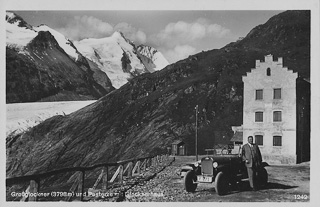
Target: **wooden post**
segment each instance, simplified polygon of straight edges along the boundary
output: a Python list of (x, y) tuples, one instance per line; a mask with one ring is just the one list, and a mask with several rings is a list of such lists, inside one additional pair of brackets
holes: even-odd
[[(75, 190), (79, 184), (79, 172), (76, 172), (78, 175), (75, 180), (69, 191), (70, 192), (73, 194), (75, 191)], [(65, 201), (69, 201), (70, 200), (72, 196), (70, 195), (67, 197), (66, 197)]]
[(120, 168), (119, 175), (119, 181), (122, 186), (123, 182), (123, 165), (120, 165), (119, 168)]
[(102, 180), (103, 178), (102, 183), (102, 190), (106, 190), (108, 186), (108, 166), (104, 166), (106, 167), (103, 167), (104, 174)]
[(28, 201), (37, 201), (37, 197), (36, 195), (39, 189), (39, 182), (38, 182), (35, 180), (30, 180), (30, 193), (35, 194), (31, 196), (30, 195)]
[(83, 200), (84, 188), (85, 171), (81, 171), (79, 174), (79, 178), (78, 191), (78, 195), (80, 195), (80, 201), (81, 201)]
[(143, 171), (146, 171), (147, 159), (145, 159), (143, 163)]
[[(21, 202), (25, 202), (28, 197), (28, 196), (23, 196), (21, 200), (19, 201)], [(29, 185), (25, 192), (27, 194), (25, 195), (29, 195), (30, 191), (30, 185)]]
[(98, 185), (103, 176), (104, 172), (104, 169), (102, 169), (100, 174), (94, 185), (93, 185), (92, 189), (96, 189), (96, 188)]
[(147, 168), (150, 168), (151, 166), (151, 158), (148, 158), (147, 164)]
[(131, 162), (129, 162), (126, 167), (124, 171), (123, 170), (123, 174), (126, 174), (128, 176), (126, 177), (130, 177), (128, 178), (132, 177), (132, 167), (133, 163)]
[(140, 168), (140, 163), (142, 162), (138, 161), (137, 162), (137, 172), (139, 176), (141, 171)]
[[(149, 168), (148, 167), (148, 163), (149, 159), (147, 158), (144, 160), (146, 161), (145, 164), (145, 168)], [(146, 170), (147, 169), (145, 169), (145, 170)]]
[(136, 173), (134, 172), (137, 172), (137, 174), (140, 174), (140, 161), (137, 161), (132, 171), (132, 174), (135, 175)]
[(132, 176), (132, 170), (133, 166), (132, 168), (133, 163), (131, 162), (128, 164), (129, 166), (127, 175), (130, 179)]
[(119, 166), (116, 171), (112, 177), (110, 181), (110, 183), (113, 183), (118, 176), (120, 171), (120, 166)]

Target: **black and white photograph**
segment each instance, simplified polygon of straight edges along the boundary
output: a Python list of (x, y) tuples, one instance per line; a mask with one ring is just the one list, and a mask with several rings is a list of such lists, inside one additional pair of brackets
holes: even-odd
[(79, 202), (83, 205), (112, 202), (134, 205), (138, 202), (187, 205), (191, 202), (197, 202), (202, 205), (228, 203), (232, 205), (262, 203), (299, 203), (304, 206), (314, 205), (318, 201), (319, 145), (319, 107), (320, 103), (319, 70), (319, 0), (293, 1), (214, 0), (158, 1), (136, 0), (46, 1), (32, 0), (24, 2), (16, 0), (1, 1), (2, 23), (2, 47), (1, 63), (5, 70), (1, 70), (2, 84), (1, 130), (2, 134), (2, 181), (1, 206), (11, 206), (24, 201), (29, 207), (35, 202), (66, 205), (70, 202)]

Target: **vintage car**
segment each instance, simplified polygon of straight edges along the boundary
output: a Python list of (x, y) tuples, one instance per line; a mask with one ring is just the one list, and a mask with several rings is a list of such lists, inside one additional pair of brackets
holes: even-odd
[[(189, 164), (181, 168), (181, 177), (184, 177), (184, 187), (187, 192), (193, 192), (196, 190), (198, 183), (214, 183), (216, 191), (218, 195), (223, 195), (228, 193), (232, 186), (248, 178), (247, 169), (244, 162), (242, 160), (240, 153), (238, 154), (222, 154), (207, 156), (198, 161), (194, 163)], [(258, 185), (261, 187), (267, 184), (268, 180), (268, 175), (266, 170), (264, 167), (268, 165), (267, 163), (263, 162), (262, 165), (258, 171)]]

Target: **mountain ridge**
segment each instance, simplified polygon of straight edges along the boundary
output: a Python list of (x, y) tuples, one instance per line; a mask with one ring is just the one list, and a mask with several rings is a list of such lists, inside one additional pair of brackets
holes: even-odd
[[(19, 61), (19, 66), (14, 58), (7, 57), (6, 72), (8, 77), (7, 86), (7, 103), (22, 102), (47, 101), (86, 100), (97, 99), (113, 90), (115, 85), (118, 89), (130, 79), (145, 72), (150, 72), (144, 64), (137, 54), (135, 45), (120, 32), (116, 32), (110, 37), (103, 38), (95, 41), (103, 41), (111, 38), (115, 39), (114, 47), (119, 46), (121, 53), (116, 61), (109, 58), (105, 59), (101, 58), (105, 54), (98, 54), (98, 50), (94, 48), (92, 56), (81, 53), (77, 47), (80, 42), (73, 42), (57, 31), (44, 24), (34, 27), (30, 25), (19, 16), (11, 12), (6, 12), (6, 16), (7, 46), (8, 56), (15, 56)], [(85, 72), (80, 79), (68, 76), (68, 80), (61, 79), (57, 76), (66, 77), (63, 73), (64, 69), (70, 67), (70, 62), (63, 66), (63, 62), (57, 59), (61, 59), (70, 58), (78, 68), (74, 66), (71, 67), (79, 73)], [(20, 75), (26, 73), (26, 71), (39, 70), (38, 75), (44, 71), (50, 76), (56, 74), (55, 79), (49, 78), (45, 84), (42, 79), (38, 84), (35, 80), (40, 78), (35, 73), (26, 75), (30, 80), (25, 79)], [(35, 44), (43, 45), (52, 43), (61, 53), (50, 53), (51, 57), (48, 57), (47, 51), (42, 51), (42, 54), (37, 53)], [(44, 32), (49, 32), (52, 36), (47, 35), (47, 38), (52, 37), (51, 41), (41, 42)], [(55, 87), (59, 82), (64, 82), (62, 87)], [(29, 86), (24, 88), (20, 82), (23, 82)], [(42, 58), (51, 61), (48, 62), (42, 61)], [(47, 47), (47, 49), (52, 51), (52, 47)], [(33, 96), (32, 91), (38, 94)], [(53, 64), (56, 59), (58, 64)], [(67, 57), (61, 57), (62, 53)], [(116, 54), (110, 54), (111, 58)], [(28, 70), (29, 66), (34, 68)], [(82, 41), (89, 41), (89, 38)], [(37, 88), (37, 93), (33, 88)], [(39, 87), (41, 84), (46, 86)], [(122, 41), (122, 47), (119, 45)], [(57, 75), (59, 70), (61, 74)], [(107, 63), (111, 63), (110, 67)], [(34, 39), (37, 39), (36, 44)], [(31, 41), (33, 46), (30, 46)], [(38, 58), (39, 54), (41, 58)], [(24, 93), (29, 95), (23, 95)]]

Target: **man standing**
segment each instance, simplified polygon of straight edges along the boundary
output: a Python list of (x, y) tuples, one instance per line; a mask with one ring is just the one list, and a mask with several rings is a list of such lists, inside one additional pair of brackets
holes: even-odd
[(257, 179), (256, 181), (257, 175), (257, 171), (258, 171), (260, 167), (262, 162), (262, 158), (261, 153), (258, 146), (257, 145), (253, 143), (253, 137), (251, 136), (248, 137), (248, 143), (244, 145), (243, 144), (242, 153), (242, 158), (247, 168), (250, 185), (250, 186), (255, 192), (257, 189)]

